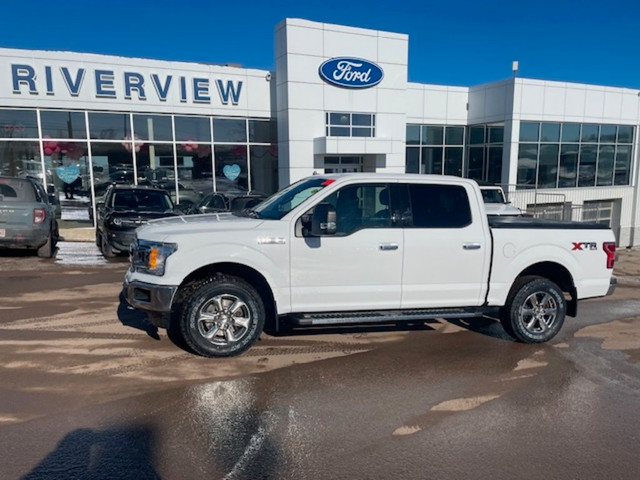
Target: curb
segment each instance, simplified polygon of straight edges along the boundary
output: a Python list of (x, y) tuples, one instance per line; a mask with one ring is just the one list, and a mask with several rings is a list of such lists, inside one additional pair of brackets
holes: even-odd
[(91, 227), (86, 228), (73, 228), (61, 229), (59, 230), (60, 236), (62, 241), (87, 242), (95, 242), (96, 239), (95, 234), (95, 228)]

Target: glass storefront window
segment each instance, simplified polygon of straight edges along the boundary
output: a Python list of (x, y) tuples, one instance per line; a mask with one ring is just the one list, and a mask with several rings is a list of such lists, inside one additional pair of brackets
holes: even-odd
[(247, 138), (246, 133), (246, 120), (226, 119), (213, 118), (214, 138), (215, 142), (246, 142)]
[(146, 143), (142, 144), (138, 144), (139, 149), (136, 150), (136, 162), (137, 184), (152, 186), (166, 190), (175, 202), (176, 201), (175, 190), (175, 178), (174, 163), (173, 146), (169, 144), (161, 144)]
[(538, 166), (538, 170), (537, 183), (540, 188), (556, 187), (558, 164), (559, 144), (542, 144), (540, 147)]
[[(88, 207), (91, 203), (91, 184), (90, 165), (88, 155), (88, 147), (86, 142), (65, 142), (53, 140), (47, 140), (43, 142), (45, 157), (45, 166), (47, 174), (47, 184), (55, 187), (56, 194), (61, 203), (61, 220), (83, 221), (90, 222)], [(63, 200), (73, 200), (73, 202), (67, 202)]]
[(490, 126), (489, 129), (489, 143), (502, 143), (504, 140), (504, 126)]
[(436, 174), (441, 175), (443, 172), (443, 147), (422, 147), (422, 174)]
[(444, 136), (443, 137), (444, 128), (441, 126), (423, 126), (422, 137), (422, 143), (425, 145), (442, 145)]
[(463, 147), (445, 147), (445, 167), (444, 171), (445, 175), (462, 176), (462, 171)]
[(38, 128), (36, 110), (18, 110), (0, 109), (0, 138), (8, 139), (19, 138), (27, 138), (38, 139)]
[(469, 152), (467, 172), (467, 177), (478, 181), (483, 179), (484, 163), (484, 147), (470, 147)]
[(485, 126), (470, 126), (469, 129), (469, 144), (474, 145), (481, 144), (485, 144)]
[(250, 146), (251, 178), (251, 190), (257, 192), (267, 195), (275, 193), (278, 189), (278, 168), (277, 145), (272, 145), (268, 146), (254, 145)]
[(601, 125), (600, 130), (600, 143), (615, 143), (616, 141), (617, 125)]
[(133, 118), (135, 137), (142, 140), (153, 141), (173, 141), (171, 118), (169, 115), (134, 115)]
[(464, 127), (446, 127), (446, 134), (445, 143), (448, 145), (464, 145)]
[(416, 125), (408, 125), (406, 131), (406, 145), (420, 145), (420, 126)]
[(125, 140), (131, 138), (131, 134), (130, 119), (128, 114), (110, 113), (105, 113), (89, 112), (89, 120), (90, 138), (100, 140)]
[(184, 143), (177, 146), (177, 165), (179, 188), (179, 198), (181, 204), (190, 203), (196, 203), (204, 196), (213, 191), (213, 167), (211, 146), (208, 144), (190, 144)]
[(87, 139), (85, 117), (84, 112), (70, 111), (50, 111), (44, 110), (40, 112), (42, 131), (43, 137), (57, 139)]
[(413, 147), (406, 147), (406, 173), (413, 173), (415, 174), (420, 173), (420, 163), (419, 159), (420, 155), (420, 149)]
[(562, 126), (562, 134), (561, 138), (562, 142), (573, 142), (577, 143), (580, 139), (580, 124), (574, 123), (563, 123)]
[(503, 146), (494, 147), (492, 146), (488, 148), (488, 162), (487, 181), (490, 183), (498, 184), (502, 182), (502, 168)]
[(222, 192), (244, 192), (248, 191), (247, 156), (247, 147), (242, 143), (237, 145), (215, 145), (214, 149), (216, 190)]
[(560, 138), (560, 123), (542, 123), (541, 128), (541, 136), (540, 140), (543, 142), (558, 142)]
[(589, 186), (594, 186), (595, 184), (597, 149), (596, 145), (581, 145), (580, 150), (578, 177), (578, 187)]
[(539, 138), (539, 130), (540, 124), (537, 122), (521, 122), (520, 127), (520, 142), (538, 142)]
[(619, 145), (616, 150), (615, 163), (615, 168), (614, 185), (629, 185), (630, 181), (631, 152), (632, 150), (630, 145)]
[(211, 138), (210, 119), (207, 117), (200, 117), (174, 116), (176, 141), (181, 142), (193, 142), (191, 143), (203, 142), (207, 143), (211, 142)]
[(558, 181), (558, 187), (575, 187), (577, 179), (578, 153), (578, 145), (562, 144), (560, 152), (560, 159)]
[(632, 143), (633, 137), (633, 126), (620, 125), (618, 128), (618, 135), (617, 139), (618, 143)]
[(100, 142), (92, 142), (91, 147), (93, 166), (94, 186), (96, 197), (99, 202), (104, 195), (108, 186), (113, 183), (131, 184), (135, 183), (133, 166), (132, 147), (132, 143)]
[(582, 127), (581, 142), (595, 143), (598, 141), (599, 129), (599, 125), (587, 124), (583, 124)]
[[(275, 120), (263, 121), (265, 120), (249, 120), (249, 142), (254, 143), (277, 143), (277, 124)], [(214, 137), (218, 142), (219, 140), (215, 134)], [(216, 127), (214, 118), (214, 133)], [(231, 140), (234, 141), (242, 141), (240, 140)]]
[(520, 185), (535, 186), (536, 180), (536, 176), (538, 148), (538, 144), (520, 144), (519, 148), (518, 161), (517, 183)]
[[(597, 175), (596, 186), (608, 186), (613, 185), (614, 159), (615, 147), (612, 145), (600, 145), (598, 155)], [(614, 137), (615, 139), (615, 132)]]
[(0, 174), (7, 176), (18, 176), (23, 177), (30, 176), (37, 177), (44, 184), (39, 142), (35, 141), (0, 141)]

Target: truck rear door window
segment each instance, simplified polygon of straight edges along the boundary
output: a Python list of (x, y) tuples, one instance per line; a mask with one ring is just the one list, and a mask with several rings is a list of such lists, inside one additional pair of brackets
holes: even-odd
[(414, 228), (462, 228), (470, 225), (472, 219), (468, 196), (464, 187), (457, 185), (415, 184), (410, 184), (409, 188)]

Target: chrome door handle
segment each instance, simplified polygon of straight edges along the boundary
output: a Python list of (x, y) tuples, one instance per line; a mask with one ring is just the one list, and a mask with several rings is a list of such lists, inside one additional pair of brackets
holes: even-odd
[(468, 250), (476, 250), (481, 248), (481, 244), (479, 243), (467, 243), (463, 244), (463, 249)]
[(396, 243), (382, 243), (379, 245), (379, 249), (383, 251), (397, 250), (399, 247), (400, 246)]

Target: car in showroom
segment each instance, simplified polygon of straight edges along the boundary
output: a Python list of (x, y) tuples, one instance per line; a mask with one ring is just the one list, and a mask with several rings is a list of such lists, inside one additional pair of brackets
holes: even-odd
[(120, 253), (127, 253), (131, 244), (135, 238), (135, 230), (150, 220), (171, 216), (181, 215), (182, 213), (175, 205), (165, 190), (148, 186), (113, 184), (106, 191), (104, 201), (97, 204), (96, 244), (105, 258), (111, 258)]
[(6, 176), (0, 176), (0, 249), (29, 249), (37, 251), (38, 256), (48, 258), (53, 256), (59, 237), (59, 232), (56, 217), (56, 207), (50, 201), (47, 192), (40, 183), (31, 178), (22, 178)]
[(236, 212), (255, 207), (267, 197), (263, 194), (255, 192), (213, 192), (206, 195), (197, 203), (187, 208), (187, 213), (194, 214), (220, 213), (223, 212)]

